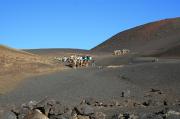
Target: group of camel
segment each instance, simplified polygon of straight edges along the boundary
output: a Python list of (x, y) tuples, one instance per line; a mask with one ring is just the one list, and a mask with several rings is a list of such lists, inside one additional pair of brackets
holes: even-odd
[(114, 50), (113, 55), (124, 55), (129, 53), (131, 51), (128, 49), (123, 49), (121, 50)]
[(55, 57), (56, 60), (66, 63), (66, 65), (67, 65), (73, 68), (82, 67), (88, 67), (91, 62), (93, 66), (94, 62), (94, 61), (91, 56), (87, 55), (88, 56), (81, 56), (73, 55), (69, 57), (61, 57), (63, 58), (59, 57)]

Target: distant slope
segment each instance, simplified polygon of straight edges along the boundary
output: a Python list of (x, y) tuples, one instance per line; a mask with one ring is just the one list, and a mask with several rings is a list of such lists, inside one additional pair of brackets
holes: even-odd
[(1, 45), (0, 46), (0, 74), (16, 73), (21, 72), (36, 72), (38, 68), (40, 68), (39, 69), (43, 67), (46, 68), (50, 66), (51, 64), (51, 62), (49, 60), (34, 54), (19, 50), (18, 50)]
[(113, 50), (126, 48), (129, 49), (134, 52), (138, 52), (147, 54), (148, 53), (161, 53), (167, 51), (167, 50), (177, 46), (178, 45), (180, 45), (180, 18), (176, 18), (172, 19), (167, 19), (155, 22), (150, 23), (133, 28), (119, 33), (107, 40), (101, 44), (92, 49), (91, 48), (91, 52), (112, 52)]
[(6, 62), (10, 61), (14, 61), (19, 62), (17, 61), (21, 60), (21, 62), (27, 61), (28, 62), (44, 62), (44, 60), (46, 60), (41, 57), (37, 55), (27, 52), (20, 50), (15, 49), (2, 45), (0, 45), (0, 59), (2, 60), (4, 57), (5, 61)]
[(61, 56), (62, 55), (63, 56), (65, 54), (70, 54), (77, 53), (75, 54), (83, 53), (81, 54), (88, 53), (88, 50), (78, 49), (72, 49), (68, 48), (70, 49), (66, 48), (50, 48), (48, 49), (26, 49), (22, 50), (25, 51), (35, 54), (46, 56)]
[[(32, 56), (36, 56), (34, 54), (27, 52), (25, 52), (25, 51), (12, 48), (9, 47), (4, 45), (0, 45), (0, 52), (3, 53), (4, 52), (5, 53), (6, 52), (18, 54), (27, 55)], [(2, 54), (1, 53), (1, 55), (2, 55)]]

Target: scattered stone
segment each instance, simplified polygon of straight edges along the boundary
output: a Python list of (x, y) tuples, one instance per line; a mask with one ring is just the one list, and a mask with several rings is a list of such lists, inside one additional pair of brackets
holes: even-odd
[(91, 114), (91, 119), (106, 119), (106, 115), (104, 113), (100, 112), (95, 112), (92, 116)]
[(90, 105), (95, 105), (95, 104), (97, 101), (93, 98), (87, 98), (83, 101), (85, 101), (85, 104)]
[(124, 94), (124, 92), (122, 92), (121, 95), (121, 97), (125, 97)]
[(151, 113), (146, 113), (141, 115), (140, 114), (140, 119), (163, 119), (163, 117), (162, 117), (159, 115), (158, 115)]
[(125, 119), (129, 119), (130, 118), (130, 114), (126, 113), (122, 115), (123, 116), (119, 118), (121, 119), (121, 118)]
[(160, 90), (151, 88), (151, 91), (149, 92), (160, 92)]
[(161, 110), (161, 111), (155, 113), (156, 117), (160, 118), (161, 119), (161, 118), (164, 119), (165, 117), (165, 112), (166, 114), (165, 110)]
[(71, 119), (73, 114), (72, 115), (72, 110), (69, 110), (69, 111), (61, 115), (63, 116), (63, 117), (67, 119)]
[(151, 101), (150, 99), (146, 101), (141, 104), (145, 106), (146, 106), (146, 107), (151, 105), (152, 103), (152, 99)]
[(179, 107), (180, 105), (180, 100), (176, 102), (178, 103)]
[(110, 106), (120, 106), (119, 102), (117, 100), (114, 100), (110, 101)]
[(169, 119), (180, 119), (180, 112), (172, 111), (174, 110), (169, 110), (166, 114), (166, 118)]
[(131, 93), (130, 95), (131, 91), (129, 90), (125, 90), (127, 91), (122, 91), (121, 93), (121, 97), (127, 97), (127, 98), (131, 96)]
[(91, 106), (87, 105), (80, 105), (76, 107), (75, 108), (75, 109), (77, 113), (77, 114), (89, 116), (93, 114), (94, 114), (94, 110)]
[(172, 114), (168, 116), (167, 115), (166, 119), (180, 119), (180, 116), (178, 115), (174, 115)]
[(99, 103), (100, 106), (105, 107), (111, 106), (111, 103), (107, 101), (103, 101)]
[(67, 112), (69, 109), (61, 104), (55, 104), (57, 105), (53, 105), (50, 109), (49, 113), (52, 115), (61, 115)]
[(167, 106), (168, 105), (168, 101), (166, 100), (164, 100), (163, 103), (164, 106)]
[(129, 80), (129, 78), (125, 75), (121, 75), (121, 79), (125, 80)]
[(51, 115), (49, 119), (69, 119), (71, 118), (67, 118), (62, 115), (52, 115), (52, 117)]
[(121, 114), (116, 114), (111, 118), (114, 119), (139, 119), (139, 116), (138, 116), (134, 114), (124, 113), (125, 114), (119, 113)]
[(139, 116), (135, 115), (136, 114), (131, 114), (130, 117), (130, 119), (139, 119)]
[(133, 100), (129, 99), (126, 100), (123, 100), (125, 101), (121, 104), (125, 107), (129, 107), (133, 108), (139, 104)]
[(27, 105), (30, 110), (34, 109), (37, 104), (37, 102), (35, 101), (30, 101)]
[(77, 119), (90, 119), (89, 116), (87, 116), (77, 115)]
[(42, 100), (36, 104), (36, 108), (43, 108), (46, 104), (47, 106), (47, 98), (46, 98)]
[(97, 101), (94, 106), (99, 106), (100, 107), (105, 106), (105, 103), (104, 105), (102, 101)]
[(54, 105), (58, 104), (60, 103), (52, 99), (44, 98), (46, 99), (44, 99), (37, 103), (36, 108), (43, 108), (47, 105), (53, 106)]

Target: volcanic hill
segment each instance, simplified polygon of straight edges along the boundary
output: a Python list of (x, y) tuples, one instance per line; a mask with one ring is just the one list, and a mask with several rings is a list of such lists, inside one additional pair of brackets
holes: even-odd
[[(165, 55), (169, 55), (170, 53), (170, 56), (177, 55), (177, 52), (180, 51), (180, 48), (178, 48), (180, 44), (180, 17), (176, 18), (170, 19), (167, 19), (158, 21), (139, 26), (125, 31), (119, 33), (110, 38), (101, 44), (91, 49), (91, 52), (111, 52), (118, 49), (125, 49), (123, 48), (129, 49), (133, 52), (147, 54), (157, 54), (162, 55), (160, 54), (168, 53)], [(175, 49), (175, 53), (174, 51)]]

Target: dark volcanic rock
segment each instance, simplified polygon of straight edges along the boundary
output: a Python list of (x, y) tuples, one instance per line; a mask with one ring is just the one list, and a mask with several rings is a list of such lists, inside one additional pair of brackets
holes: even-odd
[(104, 113), (100, 112), (95, 112), (92, 116), (91, 114), (91, 119), (106, 119), (106, 115)]
[(57, 104), (53, 106), (51, 107), (53, 108), (51, 108), (49, 113), (52, 115), (61, 115), (67, 112), (69, 109), (68, 107), (64, 106), (61, 104)]
[[(133, 105), (136, 104), (140, 104), (136, 101), (131, 99), (125, 99), (121, 100), (124, 104), (125, 105), (121, 104), (121, 107), (117, 106), (117, 101), (113, 99), (113, 100), (108, 101), (106, 100), (92, 101), (101, 106), (94, 105), (90, 105), (90, 102), (88, 103), (85, 101), (74, 107), (69, 107), (58, 102), (54, 100), (44, 100), (39, 103), (34, 102), (36, 101), (31, 101), (27, 104), (23, 104), (20, 108), (12, 107), (14, 109), (10, 109), (11, 111), (3, 113), (4, 114), (2, 118), (3, 119), (179, 119), (180, 117), (180, 113), (179, 106), (172, 106), (174, 107), (166, 106), (155, 106), (155, 103), (151, 104), (154, 100), (148, 100), (144, 102), (145, 107), (136, 108), (138, 107)], [(136, 109), (132, 111), (131, 112), (132, 109)], [(129, 110), (126, 109), (131, 109)]]
[(7, 111), (9, 112), (5, 112), (2, 116), (2, 119), (17, 119), (17, 117), (13, 112)]
[(162, 116), (151, 113), (146, 113), (142, 115), (141, 114), (140, 119), (163, 119), (163, 117)]
[(87, 98), (83, 101), (88, 105), (95, 105), (95, 104), (97, 101), (93, 98)]
[(139, 119), (139, 117), (137, 115), (133, 114), (125, 113), (123, 114), (119, 113), (121, 114), (116, 114), (111, 118), (114, 119)]
[(47, 105), (53, 106), (54, 105), (60, 103), (52, 99), (44, 98), (46, 99), (44, 99), (37, 103), (36, 108), (43, 108)]
[(33, 109), (34, 109), (37, 104), (37, 102), (35, 101), (30, 101), (27, 105), (28, 108), (32, 110)]
[(51, 115), (49, 119), (69, 119), (71, 118), (67, 118), (62, 115), (52, 115), (52, 117)]

